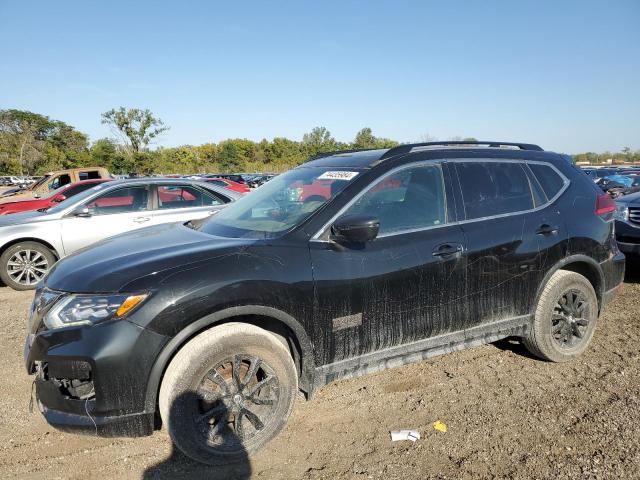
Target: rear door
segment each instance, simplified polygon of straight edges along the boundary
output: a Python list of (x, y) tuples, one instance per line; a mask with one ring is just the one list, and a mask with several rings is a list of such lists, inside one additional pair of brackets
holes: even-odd
[(559, 205), (558, 199), (568, 187), (570, 182), (561, 172), (552, 165), (545, 162), (527, 161), (526, 164), (531, 176), (531, 182), (537, 209), (530, 214), (533, 225), (538, 248), (541, 253), (539, 257), (537, 283), (542, 282), (546, 273), (567, 255), (568, 229), (564, 219), (566, 214)]
[(86, 202), (83, 206), (87, 208), (87, 214), (83, 216), (71, 214), (62, 219), (62, 238), (65, 254), (69, 254), (79, 249), (109, 237), (149, 225), (151, 220), (149, 186), (142, 185), (138, 186), (124, 186), (110, 190)]
[(201, 219), (216, 213), (229, 201), (229, 198), (193, 185), (183, 184), (159, 184), (154, 187), (154, 210), (151, 216), (150, 224), (159, 224), (177, 222), (186, 222), (190, 220), (194, 220)]
[[(467, 247), (467, 301), (469, 309), (465, 319), (467, 328), (530, 314), (532, 301), (536, 294), (539, 281), (541, 262), (545, 254), (545, 236), (537, 234), (544, 219), (537, 214), (530, 177), (524, 162), (515, 160), (458, 160), (453, 162), (457, 173), (464, 213), (462, 225)], [(555, 226), (556, 222), (548, 218), (548, 223)]]

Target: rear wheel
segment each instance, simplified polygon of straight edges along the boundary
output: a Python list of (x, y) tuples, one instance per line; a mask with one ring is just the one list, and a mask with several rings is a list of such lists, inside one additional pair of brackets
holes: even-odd
[(49, 248), (40, 243), (31, 241), (17, 243), (6, 249), (0, 257), (0, 279), (8, 286), (16, 290), (29, 290), (34, 289), (39, 281), (43, 279), (55, 262), (56, 260), (54, 255)]
[(584, 276), (574, 272), (559, 270), (553, 274), (544, 289), (538, 303), (533, 324), (530, 332), (524, 340), (524, 344), (531, 353), (546, 360), (557, 362), (564, 362), (569, 361), (583, 353), (588, 346), (594, 334), (598, 317), (598, 300), (592, 285)]
[(251, 453), (262, 447), (282, 429), (291, 413), (297, 392), (297, 372), (289, 351), (276, 336), (253, 325), (230, 323), (203, 332), (187, 343), (176, 355), (168, 367), (161, 385), (159, 400), (161, 417), (175, 445), (184, 453), (195, 460), (213, 465), (244, 460)]

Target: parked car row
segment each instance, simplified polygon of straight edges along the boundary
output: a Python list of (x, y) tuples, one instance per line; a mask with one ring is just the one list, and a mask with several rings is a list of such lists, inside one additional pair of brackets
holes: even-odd
[(622, 167), (582, 167), (583, 171), (606, 193), (615, 199), (616, 206), (615, 221), (615, 234), (619, 249), (628, 257), (635, 259), (640, 258), (640, 166), (624, 166)]
[[(588, 348), (601, 313), (620, 288), (626, 264), (613, 236), (616, 204), (564, 156), (544, 151), (536, 145), (498, 142), (438, 142), (323, 156), (280, 175), (244, 197), (210, 183), (185, 179), (143, 179), (101, 183), (45, 211), (3, 216), (2, 236), (17, 239), (2, 255), (4, 276), (18, 288), (38, 286), (31, 309), (24, 355), (27, 372), (35, 376), (36, 403), (48, 422), (58, 428), (106, 436), (143, 436), (164, 425), (175, 445), (189, 457), (211, 465), (242, 459), (267, 444), (284, 426), (301, 391), (310, 399), (321, 386), (340, 378), (364, 374), (508, 337), (518, 337), (532, 354), (552, 362), (572, 361)], [(38, 245), (18, 239), (54, 232)], [(105, 232), (118, 235), (82, 249)], [(153, 226), (139, 230), (139, 222)]]
[[(94, 180), (86, 180), (74, 183), (68, 184), (50, 192), (48, 195), (44, 195), (38, 198), (28, 199), (19, 199), (12, 201), (7, 201), (0, 204), (0, 215), (5, 215), (30, 211), (47, 209), (72, 197), (100, 183), (111, 181), (108, 179), (96, 179)], [(15, 197), (9, 197), (10, 200)]]
[(85, 168), (79, 168), (50, 172), (43, 176), (41, 179), (25, 188), (17, 188), (4, 191), (0, 196), (0, 204), (26, 199), (37, 199), (47, 195), (61, 187), (84, 180), (97, 179), (110, 179), (112, 178), (106, 169), (99, 167), (89, 167)]
[(200, 174), (188, 176), (188, 178), (197, 179), (209, 179), (224, 180), (232, 183), (236, 189), (240, 187), (240, 186), (248, 191), (256, 188), (260, 186), (275, 177), (277, 175), (271, 174), (251, 174), (243, 173), (223, 174), (212, 173), (208, 174)]
[(616, 198), (640, 191), (640, 168), (633, 166), (627, 166), (623, 167), (582, 167), (582, 169), (604, 192), (608, 193), (611, 197)]
[(26, 176), (0, 176), (0, 186), (27, 186), (37, 181), (42, 177)]
[(617, 175), (636, 174), (640, 174), (640, 166), (632, 165), (626, 165), (624, 166), (601, 166), (597, 167), (587, 166), (582, 166), (581, 168), (587, 175), (593, 179), (602, 178), (613, 175)]

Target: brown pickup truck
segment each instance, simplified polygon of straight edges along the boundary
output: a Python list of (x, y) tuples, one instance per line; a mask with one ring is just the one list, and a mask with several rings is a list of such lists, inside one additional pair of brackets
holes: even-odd
[(55, 190), (65, 185), (85, 180), (94, 179), (107, 179), (112, 178), (108, 171), (104, 168), (100, 167), (85, 167), (49, 172), (37, 182), (25, 188), (18, 188), (5, 191), (0, 198), (0, 204), (4, 203), (43, 197)]

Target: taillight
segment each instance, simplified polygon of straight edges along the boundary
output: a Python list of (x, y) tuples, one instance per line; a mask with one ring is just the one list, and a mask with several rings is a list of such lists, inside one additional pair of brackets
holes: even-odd
[(598, 195), (596, 202), (596, 207), (595, 211), (596, 215), (601, 216), (608, 216), (612, 214), (616, 211), (616, 205), (613, 199), (606, 193)]

